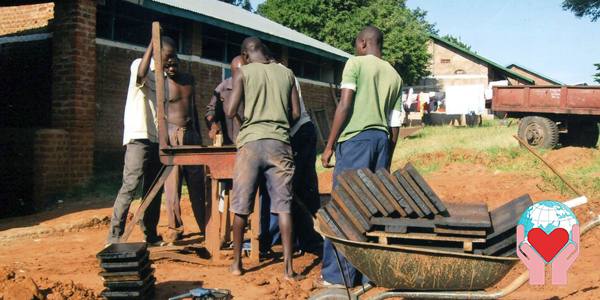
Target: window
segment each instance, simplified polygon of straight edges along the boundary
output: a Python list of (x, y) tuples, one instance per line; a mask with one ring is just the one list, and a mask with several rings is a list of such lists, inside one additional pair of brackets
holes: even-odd
[(439, 61), (443, 64), (448, 63), (450, 63), (451, 60), (446, 58), (443, 58)]
[(175, 40), (177, 46), (177, 50), (181, 53), (189, 53), (189, 49), (184, 49), (183, 32), (185, 28), (189, 28), (189, 22), (183, 19), (155, 12), (133, 4), (122, 1), (110, 0), (106, 0), (98, 3), (97, 10), (97, 29), (96, 36), (102, 38), (142, 46), (147, 46), (151, 38), (151, 26), (153, 19), (161, 22), (164, 34), (169, 36)]

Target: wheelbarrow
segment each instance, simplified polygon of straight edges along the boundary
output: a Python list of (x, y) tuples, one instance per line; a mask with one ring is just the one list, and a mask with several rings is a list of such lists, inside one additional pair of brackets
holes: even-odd
[[(503, 297), (513, 292), (529, 279), (529, 274), (527, 270), (502, 289), (494, 291), (483, 291), (499, 282), (512, 268), (520, 260), (515, 257), (501, 257), (444, 251), (397, 245), (384, 245), (371, 243), (351, 241), (326, 234), (319, 227), (317, 220), (314, 228), (324, 237), (330, 240), (338, 251), (342, 253), (347, 260), (366, 276), (378, 287), (389, 289), (374, 296), (368, 300), (377, 300), (395, 297), (429, 299), (495, 299)], [(375, 286), (368, 284), (351, 291), (343, 289), (328, 289), (320, 290), (309, 298), (314, 300), (347, 299), (357, 299)], [(583, 225), (580, 234), (582, 235), (600, 224), (600, 215)]]

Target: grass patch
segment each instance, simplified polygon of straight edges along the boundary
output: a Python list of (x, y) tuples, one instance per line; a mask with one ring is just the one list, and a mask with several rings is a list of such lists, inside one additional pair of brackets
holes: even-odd
[[(555, 191), (567, 196), (573, 195), (569, 188), (537, 158), (526, 149), (521, 147), (513, 137), (517, 130), (516, 121), (512, 122), (513, 126), (507, 127), (508, 121), (489, 120), (484, 122), (482, 126), (474, 127), (428, 126), (415, 135), (398, 142), (392, 161), (392, 171), (410, 161), (424, 174), (436, 172), (446, 165), (458, 163), (481, 165), (492, 171), (523, 174), (528, 176), (541, 178), (545, 189), (551, 191)], [(564, 177), (589, 197), (600, 197), (600, 151), (594, 149), (592, 159), (587, 163), (583, 164), (555, 165)], [(321, 166), (320, 154), (317, 161), (317, 171), (322, 172), (326, 170)], [(555, 150), (540, 149), (536, 151), (544, 156)]]

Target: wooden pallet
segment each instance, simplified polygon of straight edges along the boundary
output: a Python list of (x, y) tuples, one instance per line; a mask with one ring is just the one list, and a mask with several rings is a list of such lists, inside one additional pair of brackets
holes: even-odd
[(367, 236), (372, 237), (378, 238), (378, 243), (388, 245), (391, 238), (398, 239), (413, 240), (417, 240), (439, 242), (453, 242), (462, 243), (463, 251), (468, 252), (473, 252), (473, 244), (481, 244), (485, 243), (485, 239), (481, 238), (452, 237), (444, 236), (440, 236), (435, 234), (419, 233), (392, 233), (377, 231), (367, 233)]

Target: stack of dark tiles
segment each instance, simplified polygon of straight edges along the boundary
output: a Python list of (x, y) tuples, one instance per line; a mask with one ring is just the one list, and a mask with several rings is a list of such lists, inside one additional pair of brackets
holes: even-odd
[(497, 208), (490, 212), (490, 216), (492, 224), (492, 229), (486, 236), (486, 243), (479, 249), (475, 249), (475, 254), (480, 254), (498, 256), (516, 256), (516, 229), (517, 223), (520, 217), (527, 208), (533, 204), (530, 196), (526, 194), (511, 201), (502, 206)]
[(102, 270), (99, 275), (103, 277), (105, 289), (101, 295), (106, 299), (151, 299), (154, 293), (154, 289), (155, 279), (153, 275), (154, 269), (152, 268), (146, 243), (114, 243), (97, 254)]
[(409, 163), (402, 169), (391, 174), (382, 168), (374, 173), (367, 169), (345, 171), (336, 178), (338, 183), (332, 192), (331, 199), (319, 210), (317, 217), (324, 233), (353, 241), (375, 241), (374, 237), (384, 237), (379, 242), (385, 241), (428, 248), (488, 255), (503, 256), (514, 255), (515, 233), (516, 222), (525, 209), (533, 203), (527, 194), (489, 213), (486, 203), (444, 203), (414, 167)]

